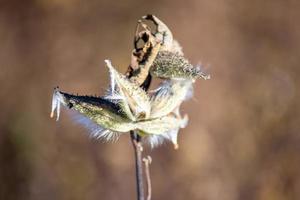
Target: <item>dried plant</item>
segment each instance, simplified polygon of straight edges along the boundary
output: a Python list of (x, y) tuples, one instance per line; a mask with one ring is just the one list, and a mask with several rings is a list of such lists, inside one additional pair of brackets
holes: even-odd
[[(138, 188), (138, 199), (144, 199), (143, 189), (142, 166), (142, 141), (148, 143), (153, 147), (157, 146), (165, 141), (171, 141), (176, 149), (178, 146), (177, 137), (180, 129), (185, 127), (188, 123), (188, 119), (187, 115), (181, 116), (180, 109), (182, 102), (190, 98), (193, 93), (193, 84), (197, 78), (209, 79), (211, 77), (203, 73), (199, 67), (195, 67), (186, 59), (178, 42), (174, 40), (171, 32), (167, 26), (155, 16), (151, 15), (143, 16), (138, 22), (134, 39), (134, 49), (131, 56), (131, 62), (125, 75), (119, 73), (108, 59), (104, 61), (110, 72), (110, 87), (107, 94), (101, 97), (83, 96), (74, 95), (63, 92), (56, 88), (54, 90), (52, 104), (51, 118), (56, 110), (57, 120), (59, 119), (61, 105), (69, 109), (75, 110), (82, 115), (82, 123), (91, 129), (91, 136), (109, 141), (118, 139), (120, 135), (130, 132), (136, 155), (137, 178)], [(158, 78), (163, 80), (157, 89), (147, 92), (151, 83), (151, 78)], [(147, 171), (147, 177), (149, 177), (149, 161), (145, 160)], [(155, 30), (151, 30), (147, 23), (152, 22), (155, 26)]]

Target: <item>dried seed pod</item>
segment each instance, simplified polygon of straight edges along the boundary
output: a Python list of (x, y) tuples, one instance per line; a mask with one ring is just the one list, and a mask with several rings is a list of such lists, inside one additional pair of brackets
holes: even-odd
[(111, 79), (113, 79), (115, 83), (116, 87), (116, 88), (123, 98), (125, 102), (129, 107), (136, 119), (147, 119), (150, 115), (150, 110), (151, 108), (150, 101), (149, 97), (146, 92), (135, 83), (130, 81), (127, 77), (117, 72), (114, 68), (109, 60), (105, 60), (106, 64), (110, 71), (111, 75)]
[(179, 43), (175, 40), (174, 40), (172, 32), (170, 30), (165, 23), (163, 23), (160, 19), (153, 15), (147, 15), (141, 18), (153, 22), (156, 28), (156, 30), (154, 30), (154, 34), (156, 41), (161, 43), (161, 46), (160, 51), (167, 51), (175, 53), (178, 53), (179, 55), (183, 55), (182, 48)]
[(166, 24), (165, 24), (159, 19), (156, 16), (152, 15), (148, 15), (141, 17), (146, 20), (152, 21), (156, 27), (156, 29), (154, 33), (156, 39), (160, 41), (162, 45), (162, 49), (165, 50), (169, 50), (172, 48), (173, 44), (173, 35), (169, 28), (168, 28)]
[[(137, 32), (135, 36), (134, 43), (135, 48), (132, 53), (131, 58), (131, 62), (126, 74), (127, 77), (138, 85), (140, 86), (144, 83), (147, 78), (148, 77), (150, 68), (159, 51), (161, 47), (161, 43), (157, 41), (157, 39), (153, 36), (151, 32), (148, 28), (147, 25), (139, 21), (138, 24), (136, 32), (137, 31), (138, 31), (140, 26), (144, 28), (144, 30), (140, 32)], [(141, 41), (144, 43), (143, 46), (139, 47), (138, 46), (139, 41)]]
[(210, 78), (210, 76), (205, 74), (201, 71), (199, 67), (195, 67), (189, 63), (190, 62), (181, 55), (180, 54), (167, 51), (160, 51), (157, 55), (150, 70), (151, 75), (155, 76), (155, 77), (171, 79), (189, 79), (193, 80), (200, 77), (201, 78), (205, 79), (205, 80)]
[[(141, 86), (148, 76), (150, 68), (152, 65), (160, 49), (160, 43), (157, 43), (155, 44), (147, 49), (145, 54), (143, 54), (142, 59), (139, 61), (135, 53), (133, 53), (132, 58), (131, 66), (130, 66), (128, 71), (127, 73), (127, 77), (129, 77), (131, 81), (135, 82), (135, 83), (140, 86), (140, 84)], [(135, 67), (130, 67), (132, 66), (137, 66)], [(135, 63), (137, 64), (132, 64)]]
[(73, 95), (59, 91), (56, 87), (53, 94), (53, 100), (51, 116), (53, 117), (53, 113), (57, 108), (57, 114), (58, 116), (60, 111), (59, 109), (61, 104), (66, 107), (70, 109), (75, 110), (86, 117), (105, 129), (108, 129), (113, 131), (122, 132), (127, 132), (135, 129), (134, 123), (127, 117), (119, 106), (106, 99), (97, 97), (85, 96), (81, 96)]

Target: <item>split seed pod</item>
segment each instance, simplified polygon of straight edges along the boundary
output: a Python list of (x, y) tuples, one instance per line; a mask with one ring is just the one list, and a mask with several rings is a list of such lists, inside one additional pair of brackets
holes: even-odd
[(124, 99), (125, 100), (136, 119), (145, 119), (149, 118), (151, 106), (149, 97), (146, 92), (135, 83), (130, 81), (127, 77), (117, 72), (109, 60), (105, 60), (106, 64), (109, 69), (111, 74), (111, 78), (115, 81), (116, 89)]

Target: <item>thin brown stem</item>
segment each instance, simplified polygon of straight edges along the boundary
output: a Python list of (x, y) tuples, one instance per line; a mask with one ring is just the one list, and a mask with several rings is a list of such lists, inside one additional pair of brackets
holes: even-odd
[(145, 200), (144, 195), (143, 173), (142, 156), (143, 147), (142, 149), (141, 139), (140, 136), (135, 133), (135, 131), (130, 131), (131, 139), (134, 149), (135, 154), (135, 158), (136, 176), (137, 194), (137, 200)]

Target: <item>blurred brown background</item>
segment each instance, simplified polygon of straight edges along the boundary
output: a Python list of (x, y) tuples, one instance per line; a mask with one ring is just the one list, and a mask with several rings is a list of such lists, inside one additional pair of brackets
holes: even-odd
[(87, 137), (86, 130), (73, 122), (66, 112), (62, 112), (61, 120), (57, 123), (49, 117), (53, 87), (59, 85), (62, 90), (83, 94), (103, 94), (108, 84), (108, 73), (102, 60), (110, 58), (120, 71), (125, 72), (130, 59), (134, 29), (138, 18), (148, 13), (155, 14), (167, 24), (183, 47), (186, 56), (195, 64), (202, 62), (212, 77), (210, 81), (197, 80), (194, 99), (184, 104), (182, 113), (189, 113), (190, 122), (187, 128), (181, 131), (179, 140), (180, 150), (174, 151), (170, 143), (153, 150), (146, 149), (146, 154), (150, 154), (154, 161), (151, 167), (153, 190), (153, 199), (238, 200), (271, 200), (300, 199), (299, 70), (300, 56), (299, 1), (286, 0), (222, 1), (197, 0), (189, 1), (145, 1), (131, 0), (127, 1), (67, 0), (0, 0), (0, 77), (1, 91), (0, 134), (0, 199), (7, 200), (58, 200), (135, 199), (135, 183), (132, 147), (128, 136), (123, 136), (117, 143), (109, 144), (99, 142)]

